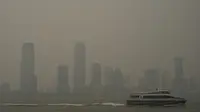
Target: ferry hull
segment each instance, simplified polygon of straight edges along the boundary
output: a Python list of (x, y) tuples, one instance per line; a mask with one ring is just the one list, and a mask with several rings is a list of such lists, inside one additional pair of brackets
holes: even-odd
[(176, 100), (178, 101), (170, 100), (166, 101), (162, 100), (153, 101), (149, 101), (135, 100), (127, 100), (126, 104), (128, 105), (126, 106), (133, 106), (142, 105), (157, 106), (173, 105), (183, 105), (188, 101), (184, 100)]

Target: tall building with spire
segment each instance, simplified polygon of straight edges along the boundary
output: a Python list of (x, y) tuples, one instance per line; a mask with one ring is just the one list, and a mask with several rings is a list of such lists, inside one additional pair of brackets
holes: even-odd
[(80, 93), (84, 92), (85, 85), (86, 75), (86, 48), (84, 43), (80, 42), (79, 42), (77, 43), (76, 44), (74, 50), (74, 93)]
[(20, 83), (21, 91), (24, 93), (32, 93), (32, 94), (37, 92), (37, 77), (35, 75), (35, 61), (34, 44), (32, 43), (24, 43), (22, 48), (22, 52), (21, 67), (21, 78)]

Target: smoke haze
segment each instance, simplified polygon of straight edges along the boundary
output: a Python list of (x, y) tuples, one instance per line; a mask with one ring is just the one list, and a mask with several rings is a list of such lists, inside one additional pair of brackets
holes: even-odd
[[(200, 73), (199, 69), (200, 63), (199, 59), (200, 55), (198, 47), (200, 42), (199, 35), (199, 30), (200, 14), (198, 13), (199, 7), (199, 0), (55, 0), (1, 0), (0, 3), (0, 73), (0, 82), (9, 81), (14, 89), (19, 88), (20, 65), (21, 57), (21, 50), (23, 42), (32, 42), (35, 44), (36, 62), (36, 74), (38, 78), (39, 90), (48, 88), (53, 89), (55, 88), (56, 80), (56, 67), (60, 64), (67, 64), (69, 67), (71, 80), (73, 74), (73, 54), (74, 46), (77, 41), (82, 41), (85, 43), (87, 52), (87, 83), (90, 83), (90, 73), (89, 69), (92, 62), (96, 61), (100, 62), (103, 66), (107, 66), (120, 67), (124, 75), (131, 75), (134, 82), (134, 84), (138, 77), (143, 75), (144, 70), (148, 68), (155, 68), (168, 69), (173, 75), (173, 58), (176, 56), (184, 57), (184, 71), (187, 76), (197, 75)], [(73, 81), (70, 80), (71, 87)]]

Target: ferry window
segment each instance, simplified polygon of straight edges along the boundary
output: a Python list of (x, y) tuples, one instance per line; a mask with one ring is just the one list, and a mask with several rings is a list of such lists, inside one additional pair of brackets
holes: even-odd
[(144, 96), (142, 97), (148, 99), (152, 98), (156, 98), (156, 96)]
[(166, 98), (175, 98), (172, 96), (163, 96)]
[(169, 92), (165, 91), (161, 92), (161, 93), (165, 94), (169, 94)]
[(164, 98), (174, 98), (171, 96), (143, 96), (143, 98), (147, 98), (147, 99), (151, 98), (155, 99)]

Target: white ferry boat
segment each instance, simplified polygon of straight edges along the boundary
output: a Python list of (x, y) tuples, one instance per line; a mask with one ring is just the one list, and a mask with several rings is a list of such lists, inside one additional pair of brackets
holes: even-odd
[(183, 98), (177, 97), (172, 96), (168, 90), (156, 90), (158, 91), (150, 92), (134, 93), (130, 95), (130, 99), (126, 101), (127, 106), (143, 105), (156, 106), (164, 106), (181, 104), (182, 105), (186, 103), (187, 101), (187, 100)]

